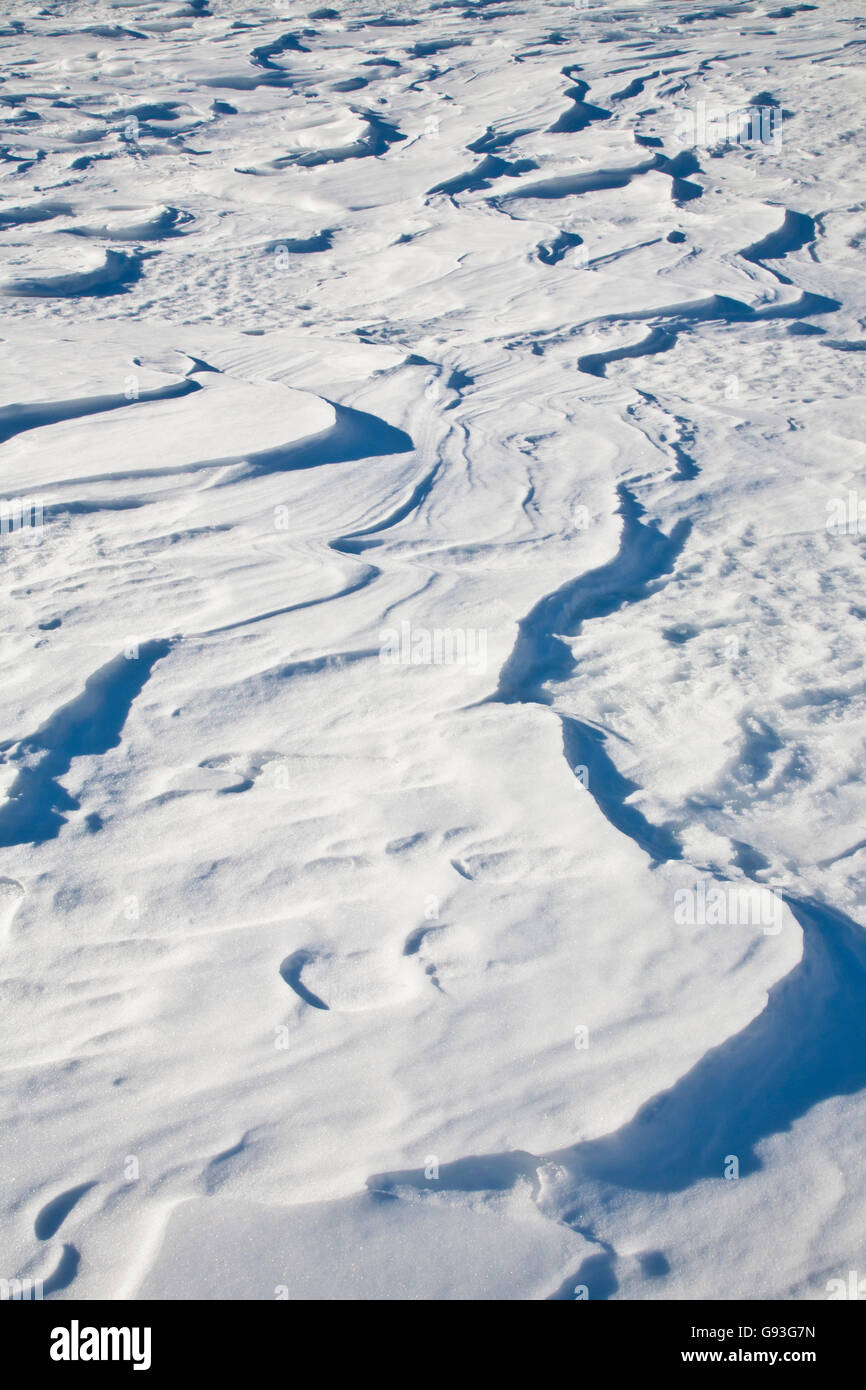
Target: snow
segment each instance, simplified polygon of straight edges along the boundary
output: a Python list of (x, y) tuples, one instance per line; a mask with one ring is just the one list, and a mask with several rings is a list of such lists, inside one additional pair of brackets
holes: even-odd
[[(2, 25), (0, 241), (3, 660), (0, 730), (0, 1120), (4, 1133), (1, 1277), (42, 1279), (46, 1298), (129, 1299), (819, 1299), (861, 1259), (866, 1222), (860, 1180), (866, 1128), (866, 843), (863, 540), (863, 219), (856, 122), (864, 23), (851, 0), (798, 5), (653, 3), (339, 4), (336, 16), (294, 3), (51, 0), (40, 10), (9, 0)], [(762, 115), (739, 141), (743, 110)]]

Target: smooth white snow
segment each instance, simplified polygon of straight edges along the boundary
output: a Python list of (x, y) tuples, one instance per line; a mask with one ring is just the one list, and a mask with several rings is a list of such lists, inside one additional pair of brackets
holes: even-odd
[[(46, 1297), (67, 1298), (820, 1298), (861, 1259), (866, 1223), (860, 1180), (866, 1128), (866, 846), (863, 513), (864, 220), (859, 152), (864, 23), (852, 0), (634, 3), (371, 4), (131, 3), (10, 0), (1, 26), (0, 164), (0, 553), (5, 599), (0, 767), (1, 1277), (43, 1278)], [(760, 107), (768, 139), (724, 137), (726, 119)]]

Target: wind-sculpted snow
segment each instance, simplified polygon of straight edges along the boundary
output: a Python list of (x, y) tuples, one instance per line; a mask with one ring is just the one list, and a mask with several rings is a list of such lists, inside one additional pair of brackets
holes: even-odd
[(109, 294), (116, 294), (139, 278), (141, 271), (141, 256), (108, 250), (92, 267), (49, 276), (6, 280), (0, 287), (6, 295), (31, 296), (51, 298)]
[(866, 1131), (864, 678), (863, 200), (858, 156), (862, 21), (852, 0), (784, 5), (441, 3), (256, 8), (237, 0), (170, 7), (106, 0), (40, 8), (10, 0), (2, 24), (0, 179), (0, 547), (6, 616), (0, 735), (1, 1124), (12, 1136), (1, 1205), (2, 1279), (41, 1278), (46, 1298), (672, 1298), (818, 1299), (861, 1260), (866, 1224), (858, 1189)]
[(648, 596), (656, 582), (670, 574), (689, 534), (689, 521), (680, 520), (669, 538), (642, 520), (643, 509), (625, 485), (619, 488), (622, 531), (619, 550), (613, 562), (581, 575), (543, 598), (519, 625), (516, 645), (500, 674), (497, 699), (508, 700), (551, 702), (545, 688), (548, 682), (568, 676), (575, 663), (565, 639), (579, 634), (585, 622), (607, 616), (627, 603), (635, 603)]
[(117, 744), (131, 705), (141, 691), (155, 661), (168, 654), (168, 642), (148, 642), (140, 652), (121, 655), (88, 678), (83, 693), (54, 714), (39, 730), (23, 739), (6, 757), (13, 767), (18, 763), (22, 765), (9, 787), (6, 800), (0, 807), (0, 844), (7, 846), (40, 841), (56, 837), (65, 821), (60, 811), (79, 808), (56, 779), (68, 772), (74, 758), (103, 753)]

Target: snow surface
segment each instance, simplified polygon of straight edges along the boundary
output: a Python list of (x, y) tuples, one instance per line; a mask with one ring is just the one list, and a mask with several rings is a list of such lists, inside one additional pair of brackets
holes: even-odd
[[(2, 1277), (42, 1278), (48, 1298), (818, 1298), (863, 1261), (866, 1203), (860, 1179), (866, 1130), (866, 804), (862, 478), (865, 220), (858, 153), (865, 26), (853, 1), (600, 4), (529, 0), (307, 5), (123, 0), (7, 2), (2, 21), (0, 234), (3, 652), (0, 832)], [(732, 139), (725, 118), (759, 107), (764, 135)]]

